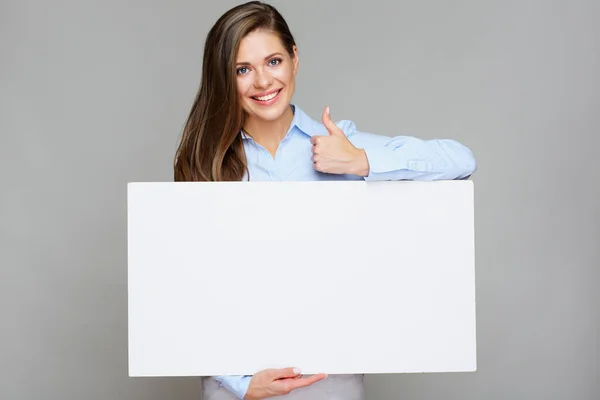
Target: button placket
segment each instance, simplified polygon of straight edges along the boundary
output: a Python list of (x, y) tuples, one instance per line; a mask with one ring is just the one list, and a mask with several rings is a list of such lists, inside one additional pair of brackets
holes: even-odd
[(286, 135), (282, 140), (279, 145), (276, 151), (275, 156), (273, 159), (273, 164), (274, 172), (276, 175), (278, 180), (283, 181), (282, 170), (281, 172), (280, 163), (277, 161), (281, 158), (281, 154), (283, 151), (285, 144), (289, 137), (289, 135)]

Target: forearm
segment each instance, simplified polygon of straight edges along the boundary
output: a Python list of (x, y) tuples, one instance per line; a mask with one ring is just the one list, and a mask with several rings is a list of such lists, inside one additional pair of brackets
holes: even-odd
[(367, 180), (446, 180), (463, 179), (474, 173), (477, 167), (473, 153), (465, 146), (453, 140), (446, 139), (428, 140), (423, 140), (412, 137), (397, 137), (393, 138), (383, 137), (369, 137), (370, 140), (357, 140), (357, 146), (361, 146), (365, 153), (368, 163), (368, 173), (362, 176)]

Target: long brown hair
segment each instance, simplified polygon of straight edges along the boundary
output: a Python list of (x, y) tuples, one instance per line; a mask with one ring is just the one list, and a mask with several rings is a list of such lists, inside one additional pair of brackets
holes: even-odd
[(208, 33), (204, 48), (202, 75), (200, 87), (183, 130), (181, 141), (176, 153), (174, 163), (174, 181), (240, 181), (248, 171), (246, 156), (240, 131), (244, 125), (245, 115), (240, 102), (237, 86), (236, 59), (241, 40), (248, 34), (258, 29), (268, 30), (277, 35), (292, 58), (293, 56), (294, 39), (285, 20), (273, 6), (259, 1), (251, 1), (233, 8), (222, 15)]

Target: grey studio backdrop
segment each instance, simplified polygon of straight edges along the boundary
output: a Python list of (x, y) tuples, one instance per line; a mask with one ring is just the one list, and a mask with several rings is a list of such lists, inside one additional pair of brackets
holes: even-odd
[[(478, 371), (474, 373), (381, 375), (366, 376), (368, 400), (414, 399), (511, 400), (548, 399), (591, 400), (600, 398), (599, 339), (600, 223), (600, 76), (600, 1), (283, 1), (273, 1), (287, 19), (297, 39), (301, 58), (295, 102), (316, 119), (328, 104), (334, 119), (353, 119), (360, 130), (388, 135), (411, 134), (423, 138), (450, 137), (467, 144), (477, 156), (479, 168), (473, 179), (476, 191), (476, 228)], [(126, 182), (133, 181), (172, 181), (172, 156), (200, 78), (203, 42), (209, 27), (235, 1), (3, 1), (0, 7), (1, 82), (0, 155), (1, 168), (0, 399), (185, 400), (199, 399), (200, 378), (128, 378), (127, 366)]]

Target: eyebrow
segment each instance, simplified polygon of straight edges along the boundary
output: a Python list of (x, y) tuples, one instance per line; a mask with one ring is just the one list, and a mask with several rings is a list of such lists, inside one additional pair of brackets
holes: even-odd
[[(273, 56), (280, 55), (282, 56), (284, 54), (277, 52), (272, 54), (271, 54), (264, 58), (265, 61), (273, 57)], [(238, 65), (251, 65), (251, 63), (247, 62), (239, 62), (235, 64)]]

